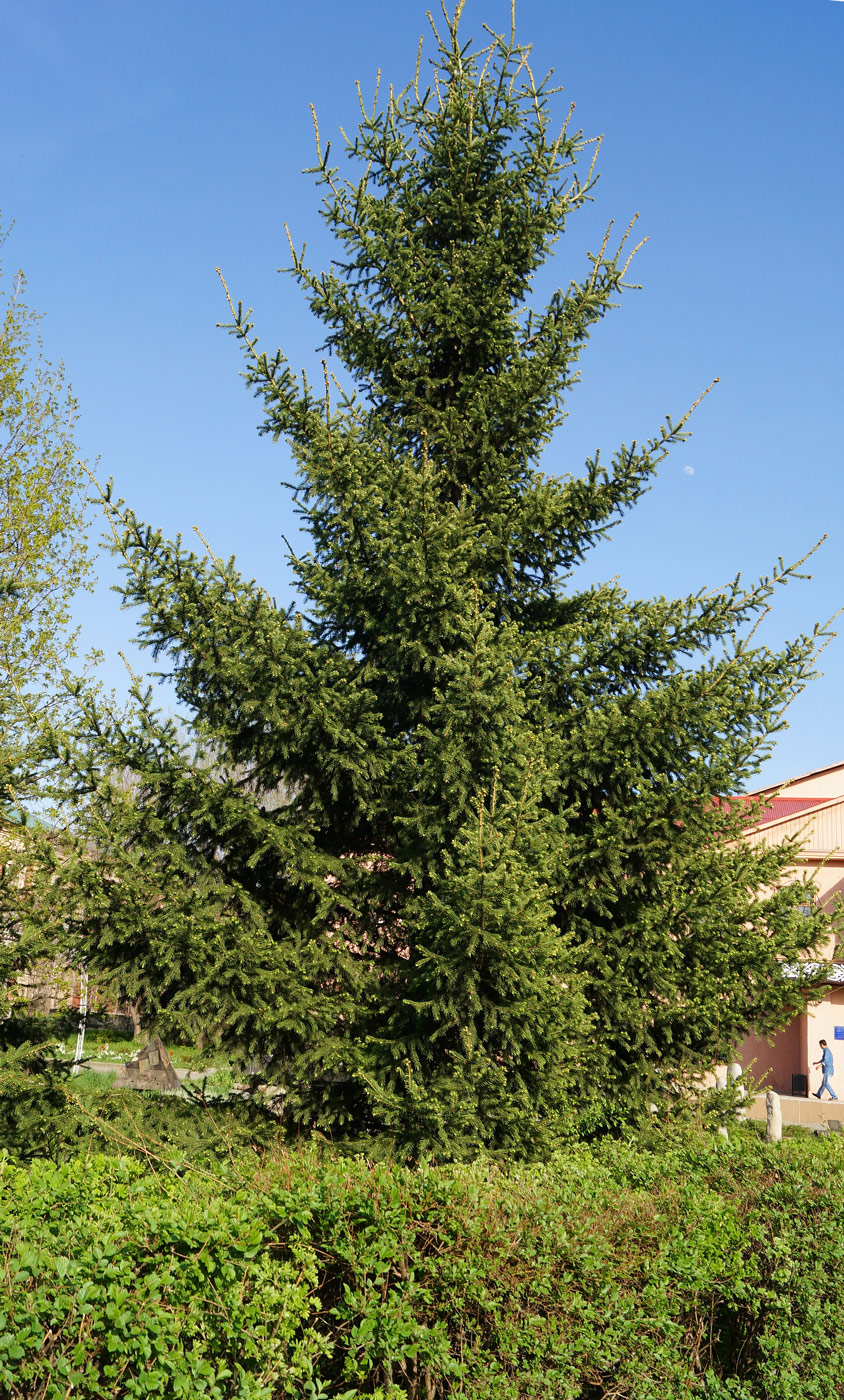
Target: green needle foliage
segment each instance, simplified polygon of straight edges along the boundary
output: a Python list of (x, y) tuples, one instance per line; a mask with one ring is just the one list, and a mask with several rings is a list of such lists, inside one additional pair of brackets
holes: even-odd
[(790, 700), (810, 675), (819, 633), (772, 652), (754, 641), (754, 627), (793, 570), (681, 599), (631, 600), (618, 585), (577, 588), (576, 567), (649, 487), (660, 461), (685, 435), (686, 416), (573, 478), (539, 470), (590, 333), (621, 293), (631, 254), (605, 241), (580, 280), (532, 308), (530, 281), (594, 186), (581, 134), (552, 126), (554, 90), (532, 76), (527, 51), (511, 33), (475, 50), (458, 36), (459, 9), (437, 37), (431, 76), (365, 109), (345, 151), (352, 178), (342, 179), (318, 133), (315, 175), (338, 255), (327, 272), (314, 272), (295, 250), (291, 270), (321, 324), (336, 371), (315, 386), (258, 344), (249, 313), (232, 304), (232, 324), (268, 433), (290, 443), (299, 473), (293, 490), (312, 548), (292, 560), (302, 611), (286, 612), (234, 565), (169, 542), (106, 492), (106, 504), (126, 571), (124, 602), (140, 609), (139, 638), (165, 666), (199, 742), (159, 715), (139, 684), (133, 721), (107, 714), (80, 694), (80, 729), (61, 749), (87, 845), (53, 872), (44, 896), (96, 973), (143, 996), (149, 1017), (264, 1059), (263, 1073), (284, 1085), (288, 1120), (412, 1152), (541, 1154), (570, 1129), (574, 1112), (598, 1101), (620, 1114), (725, 1056), (749, 1025), (768, 1030), (802, 1004), (803, 988), (780, 975), (824, 930), (801, 915), (804, 887), (778, 888), (792, 849), (747, 847), (737, 839), (748, 812), (727, 801), (760, 766)]

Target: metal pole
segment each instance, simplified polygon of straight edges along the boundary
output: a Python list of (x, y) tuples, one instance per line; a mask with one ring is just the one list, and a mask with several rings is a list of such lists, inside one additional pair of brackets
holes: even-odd
[(76, 1045), (73, 1064), (71, 1070), (72, 1075), (78, 1075), (83, 1055), (88, 1005), (88, 972), (86, 967), (82, 974), (79, 1011), (80, 1015)]

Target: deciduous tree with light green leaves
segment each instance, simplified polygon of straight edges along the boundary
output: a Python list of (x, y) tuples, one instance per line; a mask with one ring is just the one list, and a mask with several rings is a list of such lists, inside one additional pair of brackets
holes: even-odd
[(54, 762), (48, 735), (70, 703), (63, 675), (75, 659), (78, 633), (72, 622), (72, 601), (80, 589), (90, 585), (91, 563), (86, 531), (86, 474), (78, 459), (73, 435), (77, 408), (62, 365), (54, 366), (44, 356), (38, 315), (25, 304), (25, 278), (20, 271), (2, 289), (0, 304), (0, 998), (15, 994), (15, 975), (53, 943), (52, 938), (21, 941), (15, 890), (26, 869), (27, 845), (25, 824), (46, 793), (45, 782)]
[(38, 317), (24, 302), (25, 278), (20, 271), (13, 277), (0, 307), (0, 724), (0, 804), (6, 810), (22, 807), (33, 795), (38, 753), (38, 721), (48, 703), (53, 717), (58, 693), (56, 677), (74, 656), (77, 633), (71, 624), (72, 597), (90, 581), (91, 566), (86, 534), (85, 471), (78, 459), (73, 436), (77, 407), (61, 365), (54, 366), (44, 357)]
[[(232, 324), (268, 433), (291, 444), (298, 473), (293, 491), (311, 547), (290, 559), (301, 601), (289, 612), (227, 562), (168, 541), (105, 493), (125, 576), (125, 603), (140, 610), (139, 637), (171, 677), (184, 715), (214, 761), (198, 761), (181, 724), (163, 719), (140, 683), (132, 722), (108, 714), (81, 694), (77, 733), (60, 751), (88, 845), (53, 878), (48, 898), (62, 902), (76, 946), (98, 974), (140, 978), (149, 1017), (184, 1033), (212, 1035), (284, 1088), (286, 1120), (367, 1144), (464, 1158), (481, 1151), (527, 1156), (548, 1152), (582, 1111), (622, 1115), (726, 1055), (748, 1027), (769, 1030), (802, 1003), (803, 990), (782, 978), (780, 965), (814, 946), (825, 924), (804, 918), (805, 891), (784, 881), (791, 849), (747, 846), (737, 839), (746, 814), (725, 799), (742, 788), (769, 751), (789, 700), (810, 677), (819, 631), (772, 652), (754, 638), (754, 626), (792, 570), (680, 599), (633, 600), (618, 584), (578, 586), (578, 566), (651, 485), (659, 464), (686, 433), (687, 414), (569, 476), (556, 435), (590, 335), (623, 292), (630, 253), (606, 240), (577, 281), (534, 306), (530, 281), (595, 187), (586, 141), (570, 125), (555, 126), (555, 89), (533, 77), (527, 49), (511, 34), (468, 45), (458, 31), (459, 11), (443, 21), (409, 86), (364, 106), (339, 170), (318, 133), (314, 171), (337, 257), (320, 273), (293, 246), (291, 270), (323, 331), (328, 360), (317, 384), (259, 345), (250, 313), (232, 302)], [(102, 777), (131, 773), (131, 789)]]

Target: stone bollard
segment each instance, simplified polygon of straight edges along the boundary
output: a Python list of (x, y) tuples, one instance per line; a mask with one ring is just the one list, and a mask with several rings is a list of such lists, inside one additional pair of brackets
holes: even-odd
[(716, 1072), (715, 1087), (716, 1091), (724, 1091), (727, 1087), (727, 1074), (726, 1070), (719, 1070)]
[[(743, 1067), (737, 1062), (733, 1062), (729, 1067), (728, 1072), (730, 1081), (734, 1084), (737, 1084), (737, 1088), (739, 1099), (743, 1102), (747, 1096), (747, 1090), (743, 1082), (740, 1082), (743, 1074)], [(746, 1110), (744, 1106), (736, 1108), (736, 1117), (743, 1120), (746, 1116)]]
[(728, 1129), (723, 1125), (718, 1127), (717, 1134), (725, 1140), (729, 1142), (729, 1136)]
[(782, 1137), (782, 1115), (779, 1095), (775, 1091), (769, 1090), (766, 1095), (766, 1105), (767, 1117), (766, 1142), (780, 1142)]

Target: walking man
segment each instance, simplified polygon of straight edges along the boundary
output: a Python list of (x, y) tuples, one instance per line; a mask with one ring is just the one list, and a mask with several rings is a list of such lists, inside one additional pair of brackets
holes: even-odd
[(825, 1089), (829, 1092), (831, 1099), (837, 1102), (837, 1096), (833, 1091), (829, 1082), (834, 1072), (833, 1058), (832, 1053), (827, 1044), (826, 1040), (822, 1039), (818, 1042), (821, 1050), (821, 1059), (814, 1063), (814, 1067), (822, 1069), (822, 1082), (820, 1088), (814, 1096), (820, 1100)]

